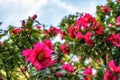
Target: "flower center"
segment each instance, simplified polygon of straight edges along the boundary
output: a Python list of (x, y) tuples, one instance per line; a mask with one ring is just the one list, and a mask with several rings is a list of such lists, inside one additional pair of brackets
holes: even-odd
[(44, 59), (44, 57), (43, 53), (40, 53), (38, 56), (38, 60), (41, 61), (45, 60)]
[(85, 21), (88, 21), (88, 18), (84, 18)]

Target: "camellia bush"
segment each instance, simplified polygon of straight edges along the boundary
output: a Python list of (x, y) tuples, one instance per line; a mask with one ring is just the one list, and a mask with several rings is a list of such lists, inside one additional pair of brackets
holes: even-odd
[[(118, 80), (120, 77), (120, 0), (115, 1), (109, 0), (108, 0), (106, 5), (102, 6), (97, 6), (96, 15), (95, 17), (88, 13), (77, 13), (73, 15), (71, 15), (65, 16), (57, 27), (49, 26), (51, 27), (46, 27), (46, 25), (42, 24), (38, 21), (37, 20), (37, 15), (34, 15), (26, 20), (23, 20), (20, 27), (9, 26), (7, 30), (0, 29), (0, 37), (1, 39), (7, 36), (8, 38), (3, 41), (0, 41), (0, 80)], [(54, 40), (59, 37), (62, 38), (57, 41)]]

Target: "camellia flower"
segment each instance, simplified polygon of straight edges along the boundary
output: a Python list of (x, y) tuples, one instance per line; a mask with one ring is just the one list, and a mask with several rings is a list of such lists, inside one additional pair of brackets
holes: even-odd
[(64, 54), (68, 54), (69, 50), (69, 48), (68, 44), (64, 43), (65, 44), (61, 44), (60, 47), (60, 48)]
[(107, 70), (106, 71), (104, 75), (104, 80), (118, 80), (115, 74), (114, 76), (113, 73), (111, 71)]
[(116, 66), (113, 60), (112, 59), (109, 63), (108, 61), (108, 66), (111, 70), (111, 71), (116, 73), (120, 73), (120, 66)]
[(2, 44), (4, 43), (0, 41), (0, 46), (4, 45)]
[(72, 65), (68, 64), (64, 64), (62, 67), (62, 69), (63, 69), (69, 72), (74, 72), (75, 70), (75, 69)]
[(95, 30), (95, 32), (97, 35), (101, 35), (103, 32), (103, 27), (102, 26), (98, 26)]
[(117, 17), (117, 23), (116, 21), (115, 26), (120, 26), (120, 16)]
[(33, 51), (32, 49), (26, 49), (28, 50), (23, 50), (22, 53), (23, 56), (25, 57), (26, 61), (30, 61), (29, 57)]
[(49, 40), (45, 40), (43, 43), (51, 49), (53, 49), (53, 45), (51, 41)]
[(60, 34), (62, 41), (67, 34), (65, 32), (61, 31), (60, 30)]
[(101, 6), (102, 13), (109, 13), (111, 10), (108, 6)]
[(35, 13), (32, 17), (32, 20), (34, 20), (38, 17), (37, 16)]
[(70, 27), (68, 31), (69, 34), (71, 38), (75, 38), (76, 34), (76, 30), (74, 26), (70, 26)]
[(86, 42), (88, 46), (93, 46), (94, 44), (91, 38), (92, 37), (92, 33), (91, 32), (87, 32), (84, 36), (85, 42)]
[(120, 3), (120, 0), (118, 0), (116, 1)]
[(22, 28), (16, 28), (12, 31), (14, 35), (17, 35), (21, 30), (22, 32)]
[[(78, 19), (76, 22), (76, 26), (77, 30), (81, 29), (82, 26), (85, 30), (87, 29), (93, 25), (96, 23), (96, 19), (89, 14), (87, 13), (84, 14), (86, 15), (83, 15), (79, 18)], [(95, 26), (93, 26), (93, 27), (94, 27)]]
[(60, 72), (56, 72), (55, 75), (58, 77), (62, 77), (64, 75)]
[(24, 67), (20, 69), (23, 71), (26, 71), (27, 69), (28, 68)]
[(114, 46), (119, 47), (120, 47), (120, 34), (111, 34), (107, 39), (106, 37), (106, 41), (110, 41)]
[(25, 26), (25, 22), (26, 21), (22, 20), (22, 26)]
[(79, 32), (76, 34), (76, 38), (79, 39), (84, 39), (84, 34), (83, 36), (81, 32)]
[(38, 71), (42, 69), (49, 68), (47, 67), (51, 66), (52, 63), (53, 65), (52, 54), (51, 55), (52, 51), (46, 44), (38, 42), (39, 43), (34, 44), (34, 48), (32, 50), (28, 49), (27, 50), (23, 50), (22, 54), (23, 54), (24, 57), (25, 55), (26, 60), (33, 64), (34, 66)]
[(38, 25), (36, 27), (39, 31), (41, 27), (42, 26)]
[(92, 80), (92, 69), (90, 68), (85, 68), (85, 69), (83, 73), (83, 75), (86, 77), (82, 79), (85, 80)]

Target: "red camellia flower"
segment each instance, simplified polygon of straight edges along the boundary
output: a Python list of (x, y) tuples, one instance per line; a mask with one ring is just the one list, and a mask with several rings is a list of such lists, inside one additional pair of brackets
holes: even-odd
[(0, 41), (0, 46), (4, 45), (2, 44), (4, 43)]
[(25, 71), (28, 69), (25, 67), (24, 67), (20, 70)]
[(60, 47), (60, 48), (64, 54), (68, 54), (69, 50), (69, 47), (67, 43), (63, 43), (65, 44), (61, 44)]
[(71, 38), (75, 38), (76, 34), (76, 30), (74, 26), (70, 26), (70, 27), (68, 31), (69, 34)]
[(83, 73), (83, 75), (86, 77), (82, 79), (85, 80), (92, 80), (92, 69), (90, 68), (85, 68), (85, 69)]
[(0, 80), (4, 80), (3, 79), (0, 75)]
[(97, 35), (101, 35), (103, 32), (103, 27), (102, 26), (98, 26), (95, 30), (95, 32)]
[(92, 38), (92, 33), (91, 32), (87, 32), (84, 36), (85, 42), (86, 42), (88, 46), (93, 46), (94, 44), (91, 38)]
[(26, 60), (32, 63), (34, 66), (38, 71), (42, 69), (44, 69), (52, 65), (50, 64), (53, 64), (52, 55), (52, 53), (51, 55), (52, 51), (46, 44), (38, 42), (39, 43), (34, 44), (34, 48), (31, 50), (32, 49), (23, 50), (22, 54), (23, 54), (24, 57), (25, 55)]
[(104, 75), (104, 80), (118, 80), (115, 74), (114, 76), (113, 73), (111, 71), (107, 70), (106, 71)]
[(64, 64), (62, 67), (62, 69), (63, 69), (69, 72), (74, 72), (75, 70), (75, 69), (72, 65), (68, 64)]
[(60, 33), (61, 30), (55, 27), (51, 27), (51, 29), (50, 27), (48, 31), (50, 35), (51, 33), (54, 37), (55, 36)]
[(42, 26), (38, 25), (36, 27), (39, 31), (41, 27)]
[(62, 41), (67, 34), (65, 32), (61, 31), (60, 30), (60, 34)]
[(35, 13), (32, 17), (32, 20), (34, 20), (38, 17), (37, 16)]
[(85, 29), (89, 28), (90, 27), (96, 23), (96, 19), (89, 14), (87, 13), (84, 14), (86, 15), (83, 15), (79, 18), (78, 19), (76, 22), (76, 26), (77, 30), (81, 29), (83, 27)]
[(118, 0), (116, 1), (120, 3), (120, 0)]
[(12, 31), (14, 35), (17, 35), (21, 30), (22, 32), (22, 28), (16, 28)]
[(120, 47), (120, 34), (111, 34), (107, 39), (106, 37), (106, 41), (110, 41), (114, 46), (119, 47)]
[(101, 6), (102, 13), (109, 13), (111, 10), (108, 6)]
[(26, 21), (22, 20), (22, 26), (25, 26), (25, 22)]

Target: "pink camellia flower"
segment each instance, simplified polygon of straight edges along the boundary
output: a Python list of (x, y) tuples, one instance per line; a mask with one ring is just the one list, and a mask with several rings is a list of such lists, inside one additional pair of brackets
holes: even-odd
[(23, 56), (25, 57), (26, 61), (30, 61), (29, 57), (31, 54), (33, 50), (31, 49), (26, 49), (28, 50), (23, 50), (22, 53)]
[(119, 47), (120, 47), (120, 34), (111, 34), (107, 39), (106, 37), (106, 41), (110, 41), (114, 46)]
[(35, 13), (32, 17), (32, 20), (34, 20), (38, 17), (37, 16)]
[(69, 72), (74, 72), (75, 70), (75, 69), (72, 65), (68, 64), (64, 64), (62, 67), (62, 69), (63, 69)]
[(71, 38), (75, 38), (76, 32), (76, 30), (74, 26), (70, 26), (70, 27), (68, 31), (69, 34)]
[(85, 42), (86, 42), (88, 46), (93, 46), (94, 44), (91, 38), (92, 38), (92, 33), (91, 32), (87, 32), (84, 36)]
[(17, 35), (21, 30), (22, 32), (22, 28), (16, 28), (12, 31), (14, 35)]
[(112, 59), (109, 63), (108, 61), (108, 66), (111, 70), (111, 71), (116, 73), (120, 73), (120, 66), (116, 66), (113, 60)]
[(42, 69), (44, 69), (52, 65), (50, 64), (53, 63), (52, 56), (51, 52), (53, 51), (47, 46), (46, 45), (46, 44), (38, 42), (39, 43), (34, 44), (34, 49), (33, 47), (32, 51), (28, 49), (23, 51), (22, 53), (24, 57), (25, 55), (26, 60), (33, 64), (35, 68), (39, 71)]
[(117, 23), (116, 21), (115, 26), (120, 26), (120, 16), (117, 17)]
[(82, 79), (85, 80), (92, 80), (92, 69), (90, 68), (85, 68), (85, 69), (83, 73), (83, 75), (86, 77)]
[(107, 70), (106, 71), (104, 75), (104, 80), (118, 80), (115, 74), (114, 76), (113, 73), (111, 71)]
[(49, 40), (45, 40), (43, 43), (51, 49), (53, 49), (53, 45), (51, 41)]
[(117, 19), (117, 23), (120, 23), (120, 16), (118, 16)]
[(95, 30), (95, 32), (97, 35), (101, 35), (103, 32), (103, 27), (102, 26), (98, 26)]
[(64, 75), (60, 72), (56, 72), (56, 74), (54, 74), (58, 77), (62, 77)]
[(92, 69), (90, 68), (85, 68), (84, 73), (83, 71), (83, 75), (92, 75)]
[(69, 47), (67, 43), (63, 43), (65, 44), (61, 44), (60, 47), (60, 48), (64, 54), (68, 54), (69, 50)]

